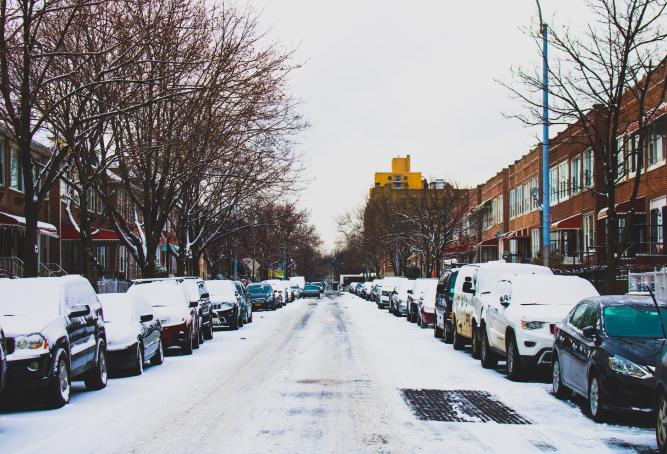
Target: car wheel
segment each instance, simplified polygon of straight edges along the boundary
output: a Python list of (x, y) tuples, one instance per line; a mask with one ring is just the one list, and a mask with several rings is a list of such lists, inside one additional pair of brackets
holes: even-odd
[(437, 318), (434, 322), (434, 336), (435, 338), (439, 338), (443, 337), (443, 330), (439, 328), (437, 322)]
[(481, 333), (480, 360), (482, 367), (488, 369), (495, 369), (497, 366), (498, 360), (495, 354), (491, 351), (490, 346), (488, 342), (488, 337), (485, 326), (482, 326)]
[(84, 382), (88, 390), (100, 390), (106, 387), (107, 383), (107, 371), (106, 350), (104, 344), (100, 343), (95, 364), (93, 370), (89, 371), (84, 379)]
[(47, 395), (48, 406), (51, 408), (61, 408), (69, 402), (71, 389), (70, 373), (66, 355), (63, 350), (61, 350), (55, 354), (58, 359), (57, 362), (55, 374), (49, 386), (46, 391)]
[(240, 322), (238, 314), (237, 314), (232, 323), (230, 327), (233, 330), (238, 330), (240, 326), (239, 327), (239, 322)]
[(200, 345), (200, 330), (198, 326), (195, 328), (192, 346), (193, 349), (199, 349)]
[(508, 342), (507, 351), (507, 371), (508, 377), (512, 380), (517, 381), (521, 379), (523, 374), (520, 355), (516, 343), (515, 337), (512, 335)]
[(205, 343), (205, 339), (204, 332), (206, 328), (204, 326), (203, 328), (201, 324), (199, 325), (198, 334), (198, 342), (200, 345)]
[(248, 323), (252, 323), (253, 321), (253, 316), (252, 307), (251, 310), (249, 318)]
[(454, 317), (453, 322), (453, 338), (452, 342), (454, 350), (463, 350), (465, 346), (465, 340), (458, 333), (457, 327), (456, 324), (456, 320)]
[(188, 337), (188, 338), (182, 346), (181, 349), (182, 354), (187, 355), (191, 355), (193, 352), (193, 344), (194, 342), (193, 337), (194, 337), (192, 332), (191, 332)]
[(473, 359), (479, 359), (480, 357), (480, 349), (479, 328), (475, 325), (477, 324), (473, 323), (472, 332), (472, 341), (471, 339), (472, 347), (471, 351)]
[(151, 365), (155, 366), (163, 364), (164, 360), (164, 353), (162, 341), (160, 339), (157, 351), (154, 354), (150, 361)]
[(244, 318), (243, 313), (242, 315), (240, 311), (237, 317), (238, 319), (238, 324), (239, 328), (244, 326)]
[(132, 375), (138, 376), (143, 373), (144, 358), (143, 351), (143, 347), (139, 341), (136, 346), (137, 351), (135, 359), (135, 363), (131, 370)]
[(605, 413), (601, 403), (600, 394), (600, 385), (597, 376), (593, 373), (589, 379), (588, 396), (588, 409), (591, 417), (597, 422), (601, 422), (605, 420)]
[(445, 343), (450, 344), (453, 342), (453, 333), (451, 329), (448, 326), (446, 319), (445, 319), (443, 323), (444, 324), (443, 333), (443, 340)]
[(553, 393), (557, 399), (564, 399), (568, 398), (570, 394), (569, 390), (562, 382), (561, 372), (559, 359), (557, 355), (554, 355), (553, 363), (552, 368), (552, 387)]
[(212, 320), (211, 323), (205, 327), (203, 334), (205, 340), (209, 340), (213, 339), (213, 333)]
[(667, 399), (664, 392), (660, 392), (657, 401), (655, 414), (656, 418), (656, 439), (658, 448), (660, 453), (663, 454), (667, 453)]

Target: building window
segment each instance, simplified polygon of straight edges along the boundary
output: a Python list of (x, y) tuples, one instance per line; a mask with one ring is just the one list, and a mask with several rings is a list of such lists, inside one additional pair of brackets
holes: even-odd
[(559, 197), (559, 201), (566, 200), (569, 196), (569, 181), (568, 162), (563, 160), (558, 166), (558, 179)]
[(509, 194), (510, 215), (510, 218), (514, 218), (516, 216), (515, 203), (515, 191), (511, 190)]
[(10, 187), (15, 190), (20, 192), (24, 192), (24, 182), (23, 175), (20, 164), (18, 150), (13, 147), (10, 152)]
[(653, 166), (664, 162), (665, 160), (664, 152), (663, 147), (663, 139), (662, 135), (656, 134), (651, 134), (648, 139), (648, 167)]
[(390, 175), (388, 176), (387, 177), (388, 181), (392, 181), (392, 176)]
[(650, 201), (650, 248), (651, 248), (650, 252), (656, 254), (663, 253), (664, 249), (663, 244), (664, 244), (663, 233), (663, 210), (667, 203), (667, 197), (663, 196), (658, 198), (657, 198)]
[(516, 189), (515, 191), (516, 213), (517, 216), (521, 216), (523, 213), (523, 186), (519, 185)]
[(119, 257), (118, 268), (119, 272), (125, 272), (126, 270), (126, 246), (121, 245), (120, 247), (119, 245), (118, 259)]
[(581, 159), (578, 155), (570, 161), (570, 171), (572, 186), (572, 194), (577, 194), (580, 190), (580, 177)]
[(594, 167), (593, 158), (593, 152), (590, 148), (584, 152), (583, 159), (583, 186), (586, 188), (591, 188), (593, 185), (593, 171)]
[[(533, 177), (531, 181), (531, 191), (530, 195), (531, 211), (538, 208), (539, 198), (539, 188), (538, 181), (537, 177)], [(533, 196), (533, 191), (535, 194), (535, 196)]]
[(530, 210), (530, 184), (526, 182), (523, 186), (523, 212), (527, 214)]
[(619, 136), (616, 140), (616, 166), (615, 179), (619, 180), (625, 176), (626, 172), (626, 161), (625, 144), (625, 140), (624, 136)]
[(106, 269), (106, 246), (97, 246), (96, 251), (96, 255), (97, 263), (100, 268), (104, 270)]
[(540, 232), (538, 228), (535, 228), (531, 230), (531, 254), (533, 258), (537, 257), (540, 251)]
[(556, 205), (558, 200), (558, 168), (555, 166), (550, 168), (549, 172), (550, 178), (549, 176), (549, 181), (550, 205)]
[(593, 213), (585, 215), (584, 214), (583, 221), (584, 248), (586, 252), (591, 252), (594, 250), (595, 242), (595, 218)]
[(501, 194), (498, 198), (497, 207), (497, 216), (496, 223), (500, 224), (501, 223), (503, 222), (503, 197)]

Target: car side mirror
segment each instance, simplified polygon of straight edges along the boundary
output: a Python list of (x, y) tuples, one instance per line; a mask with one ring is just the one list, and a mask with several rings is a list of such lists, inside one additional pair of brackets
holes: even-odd
[(406, 292), (409, 294), (413, 294), (415, 292), (411, 289), (410, 289)]
[(587, 326), (582, 329), (582, 332), (584, 336), (588, 339), (595, 340), (597, 340), (597, 331), (595, 327), (593, 326)]
[(154, 317), (153, 314), (145, 314), (140, 316), (140, 322), (145, 323), (143, 322), (148, 322), (152, 321)]
[(191, 303), (190, 301), (189, 307), (192, 308), (197, 308), (199, 304), (199, 302), (197, 301), (192, 301)]
[(463, 287), (462, 289), (463, 293), (474, 294), (475, 291), (473, 286), (472, 282), (468, 281), (466, 281), (463, 283)]
[(90, 307), (87, 305), (76, 305), (72, 307), (72, 308), (69, 312), (68, 316), (71, 318), (83, 317), (89, 315), (90, 313)]

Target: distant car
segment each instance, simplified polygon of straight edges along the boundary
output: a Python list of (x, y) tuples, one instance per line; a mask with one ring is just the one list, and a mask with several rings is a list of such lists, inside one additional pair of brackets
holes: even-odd
[(4, 332), (0, 326), (0, 397), (2, 396), (2, 392), (5, 386), (7, 371), (7, 358), (8, 352)]
[(98, 299), (90, 283), (82, 277), (73, 275), (62, 277), (11, 279), (0, 279), (0, 324), (3, 328), (7, 347), (7, 391), (35, 394), (38, 389), (49, 406), (55, 408), (65, 406), (70, 400), (71, 381), (83, 379), (87, 388), (93, 390), (105, 389), (107, 382), (107, 359), (105, 327), (102, 318), (98, 315), (101, 311)]
[(151, 283), (135, 284), (128, 289), (128, 294), (142, 296), (153, 308), (162, 326), (162, 342), (164, 348), (179, 347), (182, 353), (186, 355), (192, 354), (194, 348), (199, 346), (199, 337), (197, 331), (198, 301), (189, 301), (181, 286), (172, 281), (157, 281)]
[(242, 317), (244, 324), (252, 323), (253, 319), (252, 312), (252, 306), (248, 298), (247, 292), (241, 281), (235, 281), (236, 288), (241, 302), (241, 309)]
[(452, 307), (454, 293), (454, 289), (459, 269), (447, 270), (440, 279), (436, 291), (434, 333), (434, 337), (441, 337), (445, 343), (452, 343), (453, 338)]
[(269, 280), (262, 281), (262, 283), (271, 285), (274, 290), (278, 292), (280, 296), (279, 300), (282, 307), (289, 303), (289, 293), (283, 281), (276, 279), (271, 279)]
[(558, 398), (565, 398), (572, 392), (587, 398), (589, 415), (596, 421), (605, 420), (607, 410), (654, 409), (655, 368), (665, 343), (661, 320), (667, 319), (667, 302), (659, 299), (660, 316), (651, 297), (641, 296), (601, 296), (583, 300), (573, 308), (565, 319), (556, 326), (553, 353), (552, 380), (553, 392)]
[(484, 368), (496, 368), (498, 359), (506, 359), (508, 377), (514, 381), (523, 377), (525, 373), (540, 368), (550, 367), (554, 340), (553, 331), (556, 324), (564, 318), (571, 309), (583, 299), (600, 295), (589, 281), (575, 276), (533, 275), (509, 275), (499, 279), (490, 294), (484, 295), (480, 330), (481, 340), (480, 360)]
[[(437, 279), (425, 278), (419, 278), (414, 281), (414, 288), (408, 290), (407, 306), (406, 311), (406, 321), (416, 323), (419, 321), (419, 301), (425, 290), (433, 290), (433, 300), (435, 300), (435, 290), (437, 286)], [(432, 324), (432, 320), (431, 322), (428, 324)]]
[(321, 296), (319, 286), (309, 283), (305, 285), (303, 292), (303, 296), (304, 298), (311, 297), (315, 297), (320, 298)]
[(416, 313), (413, 313), (416, 318), (417, 325), (422, 328), (427, 328), (434, 324), (434, 319), (436, 291), (438, 280), (434, 278), (424, 278), (415, 280), (415, 286), (412, 293), (408, 295), (408, 307), (416, 301), (415, 309), (416, 307)]
[(370, 281), (364, 283), (362, 287), (361, 294), (362, 298), (367, 299), (365, 300), (370, 300), (371, 294), (371, 290), (373, 285), (374, 284)]
[(279, 303), (277, 299), (274, 295), (273, 288), (268, 284), (253, 283), (248, 285), (246, 289), (250, 303), (252, 304), (253, 310), (275, 310), (279, 307)]
[(291, 285), (291, 288), (294, 294), (295, 299), (298, 299), (302, 297), (302, 288), (297, 285)]
[(407, 310), (408, 292), (412, 291), (414, 287), (415, 281), (404, 278), (397, 282), (391, 297), (390, 302), (389, 312), (398, 317), (406, 314)]
[(149, 360), (152, 365), (161, 365), (164, 360), (164, 352), (161, 337), (162, 329), (161, 324), (150, 304), (141, 296), (124, 293), (126, 294), (100, 294), (99, 298), (102, 305), (107, 339), (107, 347), (110, 372), (129, 372), (134, 375), (142, 375), (144, 368), (144, 363)]
[(207, 282), (207, 288), (209, 289), (211, 301), (213, 326), (217, 328), (226, 327), (236, 330), (243, 326), (245, 317), (243, 311), (241, 297), (235, 282), (230, 280), (213, 280)]

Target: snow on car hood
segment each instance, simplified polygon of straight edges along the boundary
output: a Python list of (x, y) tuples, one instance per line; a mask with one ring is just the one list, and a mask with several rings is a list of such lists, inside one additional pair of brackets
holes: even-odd
[(542, 305), (538, 304), (532, 305), (523, 305), (517, 304), (516, 310), (518, 315), (524, 320), (529, 321), (540, 321), (550, 323), (557, 323), (564, 319), (572, 307), (568, 305)]
[(114, 350), (126, 347), (135, 344), (141, 332), (138, 322), (127, 321), (129, 322), (105, 322), (105, 328), (107, 340), (107, 348), (110, 350)]
[(153, 306), (156, 316), (160, 320), (167, 323), (180, 320), (180, 318), (185, 318), (186, 321), (189, 321), (190, 317), (190, 313), (189, 308), (181, 307), (157, 306)]
[(41, 317), (37, 315), (33, 316), (13, 316), (5, 315), (0, 317), (0, 323), (7, 337), (15, 337), (19, 335), (26, 335), (36, 333), (46, 334), (46, 332), (52, 330), (50, 325), (54, 324), (64, 329), (64, 323), (61, 316), (55, 319), (52, 317)]

